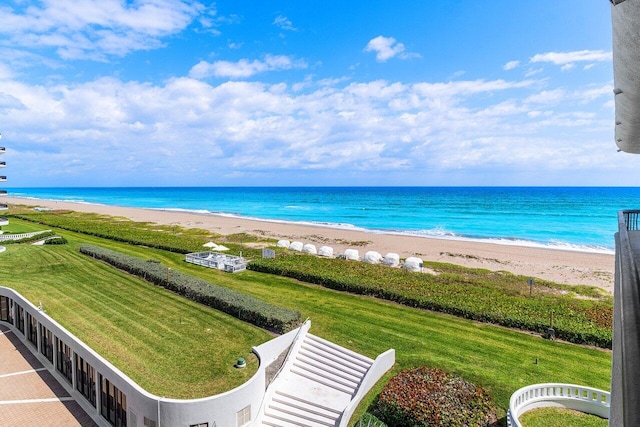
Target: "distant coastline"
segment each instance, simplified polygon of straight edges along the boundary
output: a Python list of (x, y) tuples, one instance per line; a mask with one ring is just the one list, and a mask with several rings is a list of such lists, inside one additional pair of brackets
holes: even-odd
[(217, 215), (262, 221), (298, 224), (382, 234), (393, 234), (423, 237), (609, 254), (613, 254), (613, 238), (617, 225), (617, 211), (631, 205), (640, 205), (640, 188), (540, 187), (351, 187), (329, 188), (251, 187), (229, 188), (189, 187), (185, 188), (40, 188), (10, 189), (8, 194), (20, 197), (107, 205)]
[(304, 224), (286, 221), (258, 220), (232, 215), (222, 215), (184, 210), (149, 208), (135, 208), (93, 203), (49, 200), (9, 196), (4, 199), (11, 205), (16, 204), (103, 214), (128, 218), (135, 221), (150, 222), (166, 225), (175, 225), (191, 228), (203, 228), (222, 235), (245, 232), (277, 239), (297, 240), (318, 245), (331, 245), (338, 254), (348, 248), (359, 249), (361, 257), (366, 251), (374, 250), (383, 254), (394, 251), (402, 257), (417, 256), (426, 260), (452, 263), (470, 267), (509, 272), (520, 275), (540, 278), (573, 285), (594, 285), (611, 292), (613, 287), (614, 258), (612, 254), (519, 245), (498, 244), (494, 242), (487, 242), (435, 237), (428, 238), (399, 233), (376, 233), (363, 230)]

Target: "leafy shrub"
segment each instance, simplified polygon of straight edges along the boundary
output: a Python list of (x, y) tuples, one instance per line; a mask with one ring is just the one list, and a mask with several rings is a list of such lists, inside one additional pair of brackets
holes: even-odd
[(426, 367), (421, 367), (402, 371), (396, 375), (386, 384), (378, 398), (374, 408), (374, 415), (386, 423), (390, 427), (424, 426), (435, 427), (484, 427), (494, 425), (497, 420), (494, 405), (485, 390), (468, 382), (461, 378), (450, 375), (440, 370)]
[(426, 266), (438, 274), (420, 274), (378, 265), (317, 257), (300, 254), (282, 254), (275, 259), (255, 259), (247, 267), (251, 270), (289, 277), (337, 290), (372, 296), (409, 306), (441, 312), (465, 318), (545, 334), (549, 325), (549, 316), (552, 309), (556, 337), (571, 342), (612, 348), (612, 318), (613, 308), (610, 298), (595, 300), (575, 298), (563, 294), (553, 287), (560, 285), (539, 281), (536, 292), (530, 297), (526, 278), (508, 273), (468, 268), (447, 263), (425, 262)]
[(301, 314), (297, 311), (273, 305), (246, 294), (230, 289), (212, 284), (201, 279), (174, 270), (170, 270), (161, 263), (130, 256), (114, 251), (90, 245), (81, 245), (79, 251), (84, 254), (106, 262), (115, 267), (135, 275), (156, 285), (161, 286), (194, 301), (224, 312), (244, 321), (277, 333), (284, 333), (298, 326), (301, 320)]
[(66, 244), (68, 243), (66, 239), (64, 237), (60, 236), (56, 236), (56, 237), (51, 238), (44, 241), (44, 244), (47, 245), (61, 245)]

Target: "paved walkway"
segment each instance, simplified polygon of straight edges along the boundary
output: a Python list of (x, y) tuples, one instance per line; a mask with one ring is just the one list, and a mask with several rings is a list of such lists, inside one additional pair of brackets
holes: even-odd
[(15, 427), (27, 427), (40, 426), (44, 427), (91, 426), (97, 426), (93, 421), (29, 350), (25, 346), (6, 325), (0, 324), (0, 426)]

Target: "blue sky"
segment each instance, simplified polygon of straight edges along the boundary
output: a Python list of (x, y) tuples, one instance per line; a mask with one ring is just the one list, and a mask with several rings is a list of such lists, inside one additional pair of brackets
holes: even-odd
[(76, 0), (4, 0), (0, 8), (0, 118), (9, 187), (58, 186), (419, 185), (636, 185), (640, 176), (637, 156), (617, 152), (613, 137), (613, 113), (610, 5), (606, 0), (508, 0), (300, 1)]

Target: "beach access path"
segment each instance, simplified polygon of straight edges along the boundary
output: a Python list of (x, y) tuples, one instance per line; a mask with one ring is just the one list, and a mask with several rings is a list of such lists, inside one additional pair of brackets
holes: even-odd
[(165, 225), (174, 225), (190, 228), (200, 228), (224, 235), (243, 232), (278, 239), (333, 246), (336, 254), (348, 248), (358, 249), (361, 256), (368, 250), (374, 250), (384, 255), (389, 252), (396, 252), (402, 257), (417, 256), (426, 261), (446, 262), (476, 268), (484, 268), (495, 271), (508, 271), (515, 274), (573, 285), (593, 285), (612, 292), (614, 280), (614, 254), (608, 254), (552, 249), (470, 241), (442, 239), (394, 234), (386, 234), (302, 224), (258, 220), (201, 213), (122, 207), (115, 206), (13, 197), (3, 197), (9, 205), (15, 204), (102, 214), (128, 218), (134, 221), (149, 222)]

